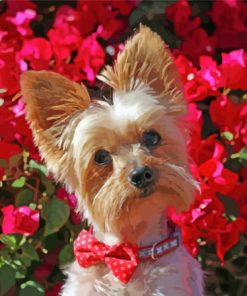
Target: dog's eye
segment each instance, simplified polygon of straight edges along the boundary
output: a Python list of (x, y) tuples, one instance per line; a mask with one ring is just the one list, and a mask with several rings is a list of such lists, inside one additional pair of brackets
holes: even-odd
[(158, 132), (152, 131), (148, 131), (150, 132), (144, 132), (142, 142), (146, 147), (154, 147), (158, 145), (160, 143), (161, 137)]
[(101, 149), (102, 150), (98, 150), (95, 155), (95, 162), (99, 165), (105, 165), (109, 163), (112, 159), (110, 153), (108, 151)]

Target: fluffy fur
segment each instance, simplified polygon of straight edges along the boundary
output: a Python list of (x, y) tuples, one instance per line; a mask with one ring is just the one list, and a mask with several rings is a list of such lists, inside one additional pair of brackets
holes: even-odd
[[(94, 234), (100, 240), (108, 244), (126, 241), (139, 244), (141, 246), (155, 243), (168, 235), (165, 209), (169, 206), (174, 207), (178, 212), (189, 208), (198, 185), (189, 173), (186, 149), (186, 135), (179, 122), (186, 109), (177, 72), (169, 51), (158, 35), (142, 25), (139, 31), (127, 42), (124, 50), (118, 57), (113, 67), (108, 66), (99, 78), (111, 86), (114, 90), (112, 104), (101, 100), (91, 101), (85, 87), (54, 73), (43, 71), (36, 72), (30, 71), (23, 74), (21, 82), (22, 93), (26, 103), (27, 118), (31, 125), (36, 143), (48, 167), (58, 181), (63, 182), (69, 191), (75, 192), (78, 198), (78, 211), (86, 216), (94, 228)], [(75, 262), (65, 270), (68, 278), (62, 292), (62, 296), (89, 295), (151, 295), (198, 296), (202, 295), (202, 273), (199, 265), (188, 253), (182, 245), (177, 250), (155, 261), (141, 262), (129, 283), (125, 285), (119, 282), (103, 264), (84, 269)], [(150, 166), (155, 171), (156, 181), (151, 193), (143, 198), (144, 191), (133, 186), (128, 179), (129, 173), (138, 166)], [(161, 144), (150, 150), (142, 144), (143, 132), (156, 131), (161, 135)], [(107, 165), (101, 166), (94, 162), (95, 153), (100, 149), (109, 151), (112, 159)]]

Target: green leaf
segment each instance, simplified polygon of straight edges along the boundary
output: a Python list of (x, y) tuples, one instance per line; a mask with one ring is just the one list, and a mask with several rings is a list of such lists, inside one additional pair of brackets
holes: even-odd
[(14, 155), (10, 158), (9, 163), (9, 167), (11, 168), (17, 165), (20, 160), (22, 157), (22, 153)]
[(226, 196), (220, 195), (218, 195), (218, 197), (224, 205), (226, 215), (230, 217), (228, 218), (233, 218), (231, 220), (235, 219), (232, 217), (237, 217), (239, 213), (239, 211), (237, 203), (232, 199)]
[(42, 185), (46, 186), (45, 187), (45, 191), (48, 196), (52, 196), (54, 194), (55, 190), (56, 187), (55, 187), (54, 183), (49, 180), (48, 179), (47, 177), (43, 176), (41, 176)]
[(72, 261), (73, 261), (74, 257), (73, 250), (73, 244), (71, 243), (67, 245), (60, 251), (58, 258), (59, 266), (60, 268), (69, 263)]
[(238, 280), (234, 281), (231, 285), (230, 296), (246, 296), (247, 294), (247, 282), (243, 280)]
[(26, 278), (27, 274), (27, 268), (19, 258), (14, 259), (11, 263), (11, 267), (15, 270), (16, 274), (16, 276), (15, 274), (16, 279), (22, 279)]
[(226, 131), (221, 133), (221, 137), (229, 141), (232, 141), (234, 139), (234, 135), (230, 132)]
[(41, 296), (45, 295), (45, 291), (43, 287), (39, 284), (36, 282), (32, 281), (28, 281), (20, 285), (20, 291), (19, 296)]
[(4, 103), (4, 99), (0, 98), (0, 105), (1, 107)]
[(16, 273), (14, 269), (10, 266), (6, 264), (0, 268), (0, 295), (5, 295), (9, 289), (11, 289), (15, 284), (16, 279), (15, 278)]
[(0, 236), (0, 241), (8, 247), (13, 249), (15, 250), (19, 248), (21, 246), (26, 242), (26, 237), (20, 234), (12, 234), (8, 235), (4, 235)]
[(0, 158), (0, 167), (4, 169), (8, 169), (9, 167), (8, 161), (5, 159)]
[(17, 207), (25, 205), (27, 205), (27, 206), (32, 202), (34, 193), (33, 192), (32, 190), (28, 189), (24, 189), (20, 191), (19, 192), (16, 196), (15, 201), (15, 206)]
[(15, 180), (11, 185), (12, 187), (17, 188), (22, 188), (25, 184), (26, 178), (23, 176), (21, 177), (20, 178)]
[(27, 243), (26, 243), (21, 249), (22, 252), (19, 258), (20, 259), (25, 262), (29, 265), (29, 260), (32, 261), (39, 261), (39, 256), (35, 248), (31, 244)]
[(51, 199), (43, 203), (43, 207), (41, 213), (42, 217), (45, 219), (46, 223), (45, 227), (44, 236), (47, 236), (57, 231), (65, 224), (69, 217), (70, 211), (68, 206), (64, 202), (54, 198)]
[(48, 169), (42, 164), (40, 164), (33, 160), (30, 160), (29, 163), (29, 168), (34, 169), (36, 169), (43, 173), (46, 176), (48, 176)]
[(245, 147), (244, 147), (237, 153), (231, 155), (232, 160), (233, 159), (238, 158), (245, 160), (247, 160), (247, 146)]

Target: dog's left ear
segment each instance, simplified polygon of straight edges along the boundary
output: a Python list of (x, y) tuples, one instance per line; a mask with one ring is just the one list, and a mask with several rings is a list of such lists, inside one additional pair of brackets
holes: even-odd
[(158, 34), (149, 29), (149, 28), (140, 24), (140, 28), (134, 36), (126, 42), (124, 50), (119, 54), (115, 63), (113, 66), (107, 66), (99, 76), (99, 79), (111, 86), (115, 92), (129, 92), (134, 90), (143, 84), (150, 87), (159, 98), (162, 103), (170, 108), (171, 113), (182, 114), (186, 111), (186, 105), (183, 95), (182, 86), (176, 66), (173, 60), (172, 56), (168, 47)]
[(62, 179), (68, 170), (68, 166), (71, 162), (68, 158), (69, 142), (72, 138), (73, 134), (73, 129), (68, 132), (64, 143), (61, 139), (61, 136), (65, 130), (71, 123), (76, 114), (83, 111), (89, 107), (90, 103), (90, 98), (85, 87), (66, 78), (56, 73), (48, 71), (28, 71), (21, 75), (21, 90), (26, 107), (26, 115), (27, 119), (30, 124), (34, 137), (35, 142), (49, 169), (54, 173), (55, 177)]

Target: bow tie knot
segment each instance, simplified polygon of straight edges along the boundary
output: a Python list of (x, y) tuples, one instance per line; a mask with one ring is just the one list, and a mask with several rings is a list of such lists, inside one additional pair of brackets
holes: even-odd
[(74, 243), (74, 253), (78, 262), (80, 266), (85, 267), (89, 267), (96, 264), (101, 261), (104, 261), (106, 265), (110, 268), (115, 277), (126, 284), (130, 279), (134, 272), (138, 264), (139, 259), (138, 252), (138, 246), (133, 244), (125, 243), (121, 243), (110, 246), (98, 241), (92, 234), (83, 229), (77, 238)]

